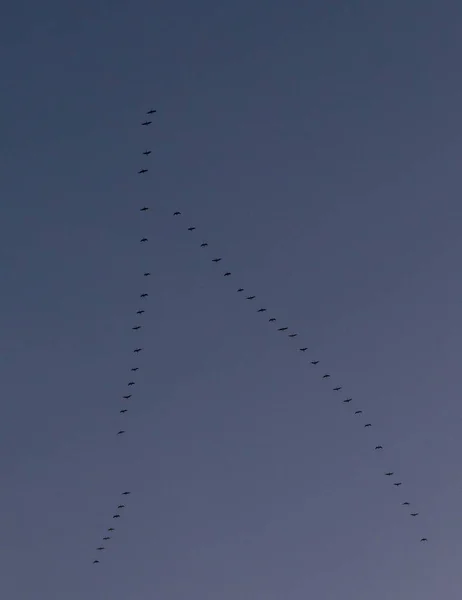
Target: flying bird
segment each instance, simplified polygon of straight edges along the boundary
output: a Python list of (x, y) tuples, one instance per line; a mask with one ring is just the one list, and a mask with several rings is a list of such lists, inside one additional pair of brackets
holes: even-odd
[(94, 559), (93, 564), (99, 563), (101, 561), (97, 560), (95, 560)]
[(149, 239), (145, 237), (140, 240), (141, 243), (149, 241), (147, 240)]
[(151, 121), (146, 121), (142, 123), (143, 126), (147, 126), (153, 122)]
[(119, 412), (123, 414), (127, 412), (128, 409), (123, 409), (119, 411)]
[(151, 274), (150, 272), (146, 272), (142, 274), (144, 275), (142, 276), (146, 277), (151, 275)]
[(316, 365), (320, 362), (317, 360), (313, 361), (311, 361), (312, 366), (313, 365)]
[(293, 333), (288, 335), (289, 338), (293, 338), (299, 335), (297, 333)]
[(306, 347), (302, 347), (304, 348), (300, 348), (299, 351), (304, 352), (306, 352), (308, 348)]
[(428, 539), (426, 538), (421, 538), (421, 540), (419, 541), (424, 542), (428, 542)]
[(197, 228), (193, 226), (192, 227), (188, 227), (188, 231), (192, 231), (191, 232), (195, 230)]
[(288, 327), (282, 327), (278, 328), (278, 331), (284, 331), (288, 330)]
[(203, 248), (208, 246), (208, 243), (206, 242), (202, 242), (204, 243), (201, 243), (200, 247)]
[(148, 297), (149, 294), (147, 293), (142, 293), (141, 295), (140, 293), (140, 298), (143, 298)]
[(409, 506), (410, 504), (410, 503), (406, 501), (407, 502), (403, 502), (402, 505), (405, 506)]
[(419, 515), (418, 511), (417, 513), (410, 513), (410, 516), (415, 517)]
[(111, 527), (109, 528), (108, 529), (109, 532), (115, 531), (115, 528)]
[(138, 310), (136, 314), (140, 315), (144, 313), (146, 311), (144, 310)]
[(147, 156), (151, 154), (152, 151), (151, 150), (147, 150), (142, 153), (142, 154)]
[(343, 400), (343, 403), (350, 403), (352, 400), (352, 398), (347, 398)]
[(333, 388), (333, 391), (339, 391), (343, 388), (340, 386)]
[(138, 330), (142, 327), (138, 325), (131, 328), (134, 330)]
[(247, 300), (251, 300), (255, 299), (255, 295), (251, 295), (253, 296), (247, 296), (246, 298)]
[(125, 395), (124, 394), (123, 399), (128, 399), (132, 397), (132, 395), (130, 394), (129, 395)]
[(212, 262), (218, 263), (219, 262), (223, 259), (221, 258), (215, 258), (211, 260), (213, 261)]
[(124, 434), (126, 432), (123, 430), (119, 430), (117, 434), (118, 435)]
[(379, 445), (375, 447), (375, 450), (382, 450), (383, 448), (383, 446)]
[(131, 371), (135, 372), (140, 369), (138, 368), (140, 367), (134, 367), (130, 369), (132, 370)]
[(101, 546), (96, 549), (100, 551), (105, 550), (105, 548), (106, 547)]
[(133, 381), (131, 381), (126, 385), (131, 386), (135, 385), (135, 382)]
[(239, 293), (244, 291), (244, 288), (240, 288), (236, 291), (238, 292), (239, 292)]
[(151, 109), (145, 114), (153, 114), (157, 112), (157, 110), (155, 109)]
[(128, 495), (132, 493), (130, 491), (126, 491), (121, 494), (123, 495)]
[(391, 476), (395, 473), (393, 472), (386, 472), (385, 475), (387, 476)]
[(177, 216), (181, 215), (181, 212), (179, 211), (175, 211), (173, 214), (173, 216)]
[(373, 425), (370, 423), (368, 423), (363, 426), (366, 428), (370, 427)]
[(149, 171), (147, 170), (149, 169), (140, 169), (138, 172), (138, 174), (143, 174)]
[(149, 207), (145, 206), (141, 208), (140, 211), (143, 212), (149, 210)]
[(276, 318), (271, 318), (267, 321), (271, 322), (275, 322), (276, 320)]
[(117, 509), (118, 507), (118, 509), (125, 508), (125, 505), (123, 504), (119, 504), (121, 505), (118, 505)]
[(393, 483), (394, 486), (398, 487), (402, 485), (402, 482), (397, 482)]
[(267, 309), (265, 308), (261, 308), (257, 310), (258, 313), (262, 313), (267, 311)]
[(363, 413), (363, 412), (362, 410), (358, 410), (353, 414), (358, 415)]
[(116, 515), (113, 515), (114, 520), (116, 518), (120, 518), (120, 515), (118, 514), (114, 514)]
[(225, 272), (224, 275), (224, 277), (230, 276), (231, 274), (231, 272), (227, 271), (229, 272)]
[(324, 379), (329, 378), (330, 378), (330, 374), (324, 374), (322, 378)]
[(111, 539), (111, 536), (107, 536), (103, 537), (103, 540), (106, 541)]

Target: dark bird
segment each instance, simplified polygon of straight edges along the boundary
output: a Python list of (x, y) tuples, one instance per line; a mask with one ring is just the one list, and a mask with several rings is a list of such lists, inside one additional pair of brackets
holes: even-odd
[(208, 246), (208, 243), (206, 242), (202, 242), (204, 243), (201, 243), (200, 247), (203, 248)]
[(111, 539), (111, 536), (107, 536), (103, 537), (103, 540), (106, 541)]
[(105, 550), (105, 548), (106, 547), (101, 546), (96, 549), (100, 551)]
[(258, 313), (262, 313), (267, 311), (267, 309), (265, 308), (261, 308), (257, 310)]
[(278, 328), (278, 331), (284, 331), (288, 330), (288, 327), (282, 327)]
[(302, 347), (304, 348), (300, 348), (299, 351), (304, 352), (306, 352), (308, 348), (306, 347)]
[(148, 297), (149, 294), (147, 293), (142, 293), (141, 295), (140, 293), (140, 298), (143, 298)]
[(317, 360), (313, 361), (311, 361), (312, 366), (313, 365), (316, 365), (320, 362)]
[(340, 386), (333, 388), (333, 391), (339, 391), (343, 388)]
[(255, 295), (251, 295), (253, 296), (247, 296), (246, 298), (247, 300), (251, 300), (255, 299)]
[(363, 426), (366, 428), (370, 427), (373, 425), (370, 423), (368, 423)]
[(173, 216), (177, 216), (181, 215), (181, 212), (179, 211), (175, 211), (173, 214)]
[(99, 563), (101, 561), (97, 560), (95, 560), (94, 559), (93, 564)]
[(375, 450), (382, 450), (383, 448), (383, 446), (379, 445), (375, 447)]
[(123, 495), (129, 495), (132, 493), (130, 491), (126, 491), (121, 494)]
[(345, 403), (350, 403), (352, 400), (352, 398), (347, 398), (342, 401)]
[(330, 374), (324, 374), (323, 377), (323, 379), (330, 378)]
[(197, 228), (193, 226), (192, 227), (188, 227), (188, 231), (192, 231), (191, 232), (195, 230)]
[(219, 262), (223, 259), (221, 258), (215, 258), (211, 260), (213, 261), (212, 262), (218, 263)]
[(142, 212), (149, 210), (149, 207), (145, 206), (139, 210)]
[(291, 333), (293, 334), (289, 334), (288, 337), (291, 338), (297, 337), (299, 335), (296, 333)]
[(267, 321), (271, 322), (275, 322), (276, 320), (276, 318), (271, 318)]
[(109, 528), (108, 529), (109, 532), (115, 531), (115, 528), (111, 527)]
[(146, 121), (141, 124), (144, 126), (146, 126), (152, 123), (152, 121)]
[(118, 505), (117, 509), (118, 507), (118, 509), (125, 508), (125, 505), (123, 504), (119, 504), (121, 505)]
[(135, 385), (135, 382), (133, 381), (131, 381), (126, 385), (131, 386)]
[(140, 315), (144, 313), (146, 311), (144, 310), (138, 310), (136, 314)]
[(240, 288), (236, 291), (239, 293), (244, 291), (244, 288)]
[(146, 277), (151, 275), (151, 274), (150, 272), (146, 272), (142, 274), (144, 275), (142, 276)]
[(152, 151), (151, 150), (147, 150), (142, 153), (142, 154), (147, 156), (151, 154)]
[(132, 395), (130, 394), (129, 395), (125, 395), (124, 394), (123, 399), (128, 399), (132, 397)]
[(123, 409), (119, 411), (119, 412), (123, 414), (127, 412), (128, 409)]
[(121, 431), (118, 431), (117, 435), (120, 435), (125, 433), (125, 431), (123, 430), (119, 430)]
[(397, 482), (393, 483), (394, 486), (398, 487), (402, 485), (402, 482)]
[(149, 239), (145, 237), (140, 240), (141, 243), (149, 241), (147, 240)]
[(134, 367), (130, 369), (132, 370), (131, 371), (135, 372), (140, 369), (138, 368), (140, 367)]
[(134, 330), (138, 330), (142, 327), (138, 325), (131, 328)]
[(426, 538), (421, 538), (421, 540), (419, 541), (424, 542), (428, 542), (428, 539)]
[(410, 504), (410, 503), (406, 501), (407, 502), (403, 502), (402, 505), (405, 506), (409, 506)]
[(153, 114), (157, 112), (156, 109), (151, 109), (145, 114)]
[(358, 415), (363, 413), (363, 412), (362, 410), (358, 410), (353, 414)]
[(114, 520), (116, 518), (120, 518), (120, 515), (118, 514), (114, 514), (116, 515), (113, 515)]
[(149, 171), (147, 170), (149, 169), (140, 169), (138, 172), (138, 174), (143, 174)]
[(230, 276), (231, 274), (231, 272), (227, 271), (229, 272), (225, 272), (224, 275), (224, 277)]
[(415, 517), (419, 515), (419, 513), (410, 513), (410, 516)]
[(393, 472), (386, 472), (385, 475), (387, 476), (391, 476), (395, 473)]

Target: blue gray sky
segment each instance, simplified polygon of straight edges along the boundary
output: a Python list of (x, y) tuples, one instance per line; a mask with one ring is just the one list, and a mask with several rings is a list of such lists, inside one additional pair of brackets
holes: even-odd
[[(151, 2), (22, 0), (3, 7), (0, 21), (1, 71), (1, 330), (2, 432), (0, 438), (1, 503), (0, 590), (10, 600), (80, 599), (297, 600), (427, 600), (460, 598), (461, 409), (460, 399), (461, 259), (461, 103), (462, 4), (456, 0), (320, 1)], [(90, 564), (124, 488), (133, 492), (100, 565)], [(118, 415), (137, 344), (145, 348), (129, 414)], [(297, 342), (277, 333), (256, 310), (260, 305), (301, 336)], [(142, 331), (132, 332), (142, 291), (149, 291)], [(138, 125), (151, 105), (159, 110), (150, 129)], [(330, 388), (336, 383), (355, 401), (347, 407)], [(258, 296), (252, 305), (235, 292), (240, 285)], [(404, 484), (398, 491), (382, 473), (391, 469)], [(399, 503), (409, 500), (421, 514), (413, 520)], [(146, 163), (151, 169), (142, 179), (135, 172)], [(325, 370), (333, 374), (330, 384), (319, 379)], [(152, 208), (145, 216), (137, 211), (144, 203)], [(210, 263), (215, 254), (224, 257), (220, 266)], [(310, 348), (306, 356), (294, 350), (301, 345)], [(140, 154), (147, 147), (154, 151), (148, 160)]]

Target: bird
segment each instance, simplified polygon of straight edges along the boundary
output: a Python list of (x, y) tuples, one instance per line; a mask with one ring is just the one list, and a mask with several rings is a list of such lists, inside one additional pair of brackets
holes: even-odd
[(130, 394), (129, 395), (125, 395), (124, 394), (123, 399), (128, 399), (132, 397), (132, 395)]
[(375, 447), (375, 450), (382, 450), (383, 448), (383, 446), (379, 445)]
[(240, 288), (236, 291), (239, 293), (244, 291), (244, 288)]
[(299, 351), (304, 352), (306, 352), (308, 348), (306, 347), (302, 347), (304, 348), (300, 348)]
[(428, 539), (426, 538), (421, 538), (421, 540), (419, 541), (424, 542), (428, 542)]
[(138, 172), (138, 174), (143, 174), (149, 171), (147, 170), (149, 169), (140, 169)]
[(410, 516), (415, 517), (419, 515), (418, 511), (417, 513), (410, 513)]
[(324, 374), (322, 378), (325, 379), (330, 378), (330, 374)]
[(127, 412), (128, 409), (123, 409), (119, 411), (119, 412), (123, 414)]
[(130, 369), (132, 370), (131, 371), (135, 372), (140, 369), (138, 368), (140, 367), (134, 367)]
[(140, 242), (143, 243), (148, 241), (148, 238), (145, 237), (141, 239)]
[(106, 530), (110, 532), (115, 531), (115, 528), (111, 527)]
[(129, 495), (132, 493), (130, 491), (126, 491), (121, 494), (123, 495)]
[(272, 317), (273, 318), (269, 318), (268, 321), (272, 323), (272, 322), (276, 322), (276, 318)]
[(192, 231), (191, 232), (195, 230), (197, 228), (194, 226), (190, 226), (192, 227), (188, 227), (188, 231)]
[(140, 212), (144, 212), (150, 209), (148, 208), (150, 207), (145, 206), (141, 208), (140, 211)]
[(104, 541), (110, 540), (111, 538), (111, 536), (106, 536), (102, 538)]
[(177, 216), (181, 215), (181, 212), (179, 211), (175, 211), (173, 214), (173, 216)]
[(105, 550), (105, 548), (106, 547), (101, 546), (96, 549), (100, 551)]
[(402, 482), (397, 482), (393, 483), (394, 486), (398, 487), (402, 485)]
[(94, 559), (93, 564), (99, 563), (101, 561), (97, 560), (95, 560)]
[(229, 272), (225, 272), (224, 275), (224, 277), (230, 276), (231, 274), (231, 272), (227, 271)]
[(114, 514), (116, 515), (113, 515), (114, 520), (116, 518), (120, 518), (120, 515), (118, 514)]
[(131, 381), (126, 385), (131, 386), (135, 385), (135, 382), (133, 381)]
[(151, 274), (150, 272), (146, 272), (142, 274), (144, 275), (142, 276), (146, 277), (151, 275)]
[(126, 432), (123, 430), (119, 430), (117, 434), (118, 435), (124, 434)]
[(393, 472), (386, 472), (385, 475), (387, 476), (391, 476), (395, 473)]
[(350, 403), (352, 400), (352, 398), (347, 398), (343, 400), (343, 403)]
[(204, 243), (201, 243), (200, 247), (203, 248), (208, 246), (208, 243), (206, 242), (202, 242)]
[(299, 335), (296, 333), (291, 333), (293, 334), (289, 334), (288, 337), (291, 338), (297, 337)]
[(288, 327), (282, 327), (278, 328), (278, 331), (284, 331), (288, 330)]
[(147, 150), (142, 153), (142, 154), (147, 156), (151, 154), (152, 151), (151, 150)]
[(223, 259), (221, 258), (215, 258), (211, 260), (213, 261), (212, 262), (218, 263), (219, 262)]
[(138, 330), (142, 327), (138, 325), (131, 328), (134, 330)]
[(402, 505), (405, 506), (409, 506), (410, 504), (410, 503), (406, 501), (407, 502), (403, 502)]
[(342, 388), (342, 386), (338, 386), (338, 387), (333, 388), (333, 391), (340, 391)]
[(363, 426), (366, 428), (370, 427), (373, 425), (370, 423), (368, 423)]
[(146, 122), (142, 122), (143, 127), (144, 126), (147, 126), (151, 124), (153, 122), (151, 121), (144, 121)]
[(142, 293), (141, 295), (140, 293), (140, 298), (143, 298), (148, 297), (149, 294), (147, 293)]
[(362, 410), (358, 410), (353, 414), (358, 415), (363, 413), (363, 412)]
[(138, 310), (136, 314), (140, 315), (144, 313), (146, 311), (144, 310)]
[(156, 109), (151, 109), (145, 114), (153, 114), (157, 112)]
[(252, 296), (247, 296), (246, 298), (247, 300), (251, 300), (255, 299), (255, 295), (250, 295)]
[(257, 310), (258, 313), (262, 313), (267, 311), (267, 309), (265, 308), (261, 308)]
[(317, 360), (313, 361), (311, 361), (312, 366), (313, 365), (316, 365), (320, 362)]
[(125, 508), (125, 505), (123, 504), (119, 504), (121, 505), (118, 505), (117, 509), (118, 507), (118, 509)]

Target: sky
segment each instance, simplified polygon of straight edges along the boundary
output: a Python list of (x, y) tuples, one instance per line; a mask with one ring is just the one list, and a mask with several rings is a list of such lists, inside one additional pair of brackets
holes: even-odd
[[(264, 600), (427, 600), (460, 598), (462, 407), (460, 400), (461, 308), (461, 104), (462, 4), (456, 0), (354, 0), (189, 2), (98, 0), (71, 2), (23, 0), (3, 6), (0, 22), (0, 166), (1, 218), (0, 371), (3, 401), (0, 446), (1, 501), (0, 591), (9, 600), (81, 599)], [(133, 493), (98, 566), (91, 561), (126, 489)], [(128, 414), (118, 414), (134, 362), (140, 367)], [(269, 314), (300, 335), (294, 341), (268, 323)], [(148, 292), (141, 330), (134, 333), (141, 292)], [(158, 109), (149, 128), (139, 126), (150, 107)], [(398, 490), (383, 473), (390, 469), (403, 484)], [(400, 503), (406, 499), (420, 514), (414, 520)], [(252, 303), (235, 292), (238, 286), (257, 296)], [(138, 359), (131, 351), (137, 344), (144, 348)], [(150, 171), (141, 178), (136, 171), (147, 164)]]

